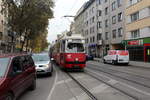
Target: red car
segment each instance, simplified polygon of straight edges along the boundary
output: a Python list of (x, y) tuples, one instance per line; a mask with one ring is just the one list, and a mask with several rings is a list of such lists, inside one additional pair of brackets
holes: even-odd
[(15, 54), (11, 55), (0, 55), (0, 100), (15, 100), (21, 93), (27, 89), (34, 90), (36, 87), (36, 72), (34, 63), (31, 56), (27, 54)]

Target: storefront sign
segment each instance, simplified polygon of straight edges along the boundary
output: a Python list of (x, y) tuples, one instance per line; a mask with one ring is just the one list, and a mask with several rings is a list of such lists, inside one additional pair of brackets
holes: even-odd
[(135, 40), (131, 41), (128, 41), (128, 45), (132, 45), (130, 46), (135, 45), (143, 45), (143, 40)]

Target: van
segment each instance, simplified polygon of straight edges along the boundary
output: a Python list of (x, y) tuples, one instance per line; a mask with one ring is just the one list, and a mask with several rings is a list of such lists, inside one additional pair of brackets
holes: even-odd
[(0, 65), (1, 63), (0, 70), (0, 100), (16, 100), (17, 97), (27, 89), (34, 90), (36, 89), (36, 74), (35, 65), (31, 56), (27, 54), (14, 54), (6, 55), (8, 54), (0, 55)]
[(126, 50), (109, 50), (106, 56), (104, 56), (103, 61), (105, 63), (109, 63), (114, 64), (114, 65), (119, 63), (128, 65), (129, 63), (129, 52)]

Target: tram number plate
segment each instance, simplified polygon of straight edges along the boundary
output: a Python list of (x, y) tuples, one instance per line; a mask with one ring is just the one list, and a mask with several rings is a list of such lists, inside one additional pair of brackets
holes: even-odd
[(74, 66), (74, 68), (81, 68), (78, 66)]

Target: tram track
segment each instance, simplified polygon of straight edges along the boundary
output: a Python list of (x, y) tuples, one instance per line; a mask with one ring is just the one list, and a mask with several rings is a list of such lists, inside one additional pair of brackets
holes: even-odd
[[(100, 82), (112, 88), (113, 89), (114, 89), (123, 94), (127, 96), (128, 97), (132, 98), (132, 100), (141, 100), (139, 98), (121, 89), (113, 85), (108, 82), (103, 80), (104, 79), (101, 79), (97, 76), (90, 72), (86, 70), (84, 73), (85, 74), (89, 76), (94, 79), (95, 79)], [(73, 75), (72, 75), (68, 72), (67, 71), (67, 75), (80, 86), (81, 89), (93, 100), (101, 100), (95, 97), (97, 96), (93, 96), (95, 95), (91, 93), (90, 90), (89, 90), (83, 85), (82, 84), (80, 81), (73, 77)]]
[[(115, 77), (121, 79), (131, 82), (138, 85), (142, 86), (146, 88), (150, 88), (150, 85), (147, 85), (142, 82), (144, 81), (139, 81), (132, 79), (127, 78), (122, 76), (123, 75), (118, 75), (115, 73), (111, 73), (110, 71), (111, 70), (103, 67), (103, 69), (99, 67), (100, 68), (92, 67), (87, 67), (90, 69), (96, 70), (107, 74)], [(118, 72), (120, 71), (112, 70), (115, 72), (115, 71)], [(96, 66), (96, 65), (95, 64), (95, 66)], [(122, 72), (120, 72), (120, 73), (121, 73)], [(127, 75), (128, 75), (128, 74), (127, 73)]]
[[(109, 67), (110, 68), (106, 67), (108, 68), (101, 66), (99, 67), (113, 71), (115, 71), (126, 74), (130, 74), (130, 75), (142, 78), (150, 81), (150, 78), (148, 77), (147, 77), (140, 75), (134, 73), (134, 74), (130, 72), (121, 71), (119, 70), (115, 70)], [(93, 64), (89, 64), (92, 65), (98, 66), (99, 65)], [(111, 65), (111, 67), (112, 67), (112, 66)]]
[(101, 79), (94, 75), (96, 74), (93, 73), (88, 71), (84, 72), (91, 77), (101, 82), (114, 89), (120, 92), (129, 97), (130, 97), (135, 100), (139, 100), (139, 98), (131, 94), (128, 94), (130, 93), (123, 91), (125, 90), (120, 89), (117, 87), (113, 85), (108, 82)]
[(82, 83), (75, 78), (68, 72), (67, 73), (67, 74), (75, 83), (79, 85), (79, 86), (91, 99), (92, 100), (99, 100), (95, 97), (97, 96), (93, 96), (95, 95), (89, 91), (91, 90), (89, 90), (83, 85), (82, 84)]

